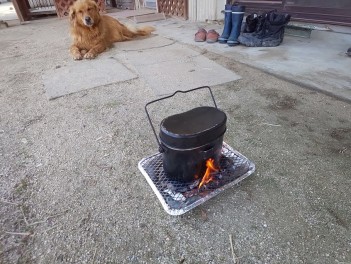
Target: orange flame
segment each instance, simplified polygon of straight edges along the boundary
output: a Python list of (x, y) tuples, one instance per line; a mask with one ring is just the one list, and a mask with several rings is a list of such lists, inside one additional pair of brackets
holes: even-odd
[(199, 185), (198, 189), (200, 189), (203, 185), (207, 184), (213, 180), (213, 178), (211, 174), (213, 172), (217, 172), (219, 169), (215, 167), (214, 160), (215, 159), (208, 159), (206, 162), (206, 166), (207, 168), (205, 173)]

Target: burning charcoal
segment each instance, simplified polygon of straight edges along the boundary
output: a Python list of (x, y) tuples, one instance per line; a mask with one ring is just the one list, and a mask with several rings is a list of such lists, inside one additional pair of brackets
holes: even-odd
[(201, 198), (206, 196), (211, 193), (214, 189), (210, 190), (212, 189), (203, 188), (202, 189), (198, 191), (198, 197), (202, 197)]
[(167, 196), (166, 195), (165, 200), (166, 202), (171, 209), (182, 209), (184, 207), (184, 203), (182, 202), (176, 201), (171, 198), (173, 197)]
[(216, 178), (220, 180), (221, 178), (222, 180), (223, 175), (222, 174), (222, 170), (221, 170), (217, 173)]
[(212, 181), (207, 184), (203, 186), (199, 189), (199, 192), (203, 192), (205, 190), (213, 190), (221, 186), (222, 184), (221, 185), (220, 181), (216, 180), (214, 180)]
[(196, 180), (190, 183), (182, 183), (174, 181), (169, 181), (169, 179), (165, 187), (166, 188), (172, 191), (179, 193), (184, 193), (196, 188), (198, 186), (199, 182), (199, 180)]
[(200, 179), (196, 180), (192, 183), (189, 185), (189, 189), (191, 190), (195, 188), (199, 185), (200, 180), (198, 180)]
[(167, 182), (164, 183), (164, 184), (167, 189), (173, 192), (175, 192), (177, 188), (173, 185), (175, 184), (171, 184), (173, 183), (169, 181)]
[(235, 165), (234, 160), (228, 157), (224, 156), (223, 155), (220, 161), (220, 165), (221, 169), (227, 170), (228, 169), (235, 168)]
[(220, 180), (215, 180), (211, 182), (210, 182), (208, 186), (209, 189), (215, 189), (221, 186), (222, 185)]
[(214, 181), (219, 170), (215, 163), (215, 160), (210, 158), (206, 162), (206, 169), (205, 174), (204, 174), (198, 187), (198, 189), (201, 189), (202, 186), (206, 185), (211, 182)]
[(169, 189), (173, 190), (172, 186), (170, 185), (168, 181), (164, 181), (160, 180), (161, 181), (158, 181), (159, 188), (164, 189)]
[(184, 201), (187, 199), (180, 193), (178, 193), (168, 189), (165, 189), (164, 192), (170, 195), (173, 199), (173, 200), (178, 201)]
[(177, 192), (184, 193), (188, 191), (189, 190), (188, 186), (179, 186), (181, 187), (177, 187), (176, 190)]
[(237, 178), (243, 175), (249, 171), (249, 164), (246, 162), (244, 163), (239, 166), (234, 170), (233, 175), (236, 179)]
[(182, 194), (187, 198), (194, 196), (198, 194), (198, 189), (193, 189), (184, 193)]
[(200, 197), (198, 196), (194, 196), (189, 198), (185, 201), (185, 205), (189, 205), (194, 203), (200, 199)]
[(227, 181), (229, 177), (232, 180), (241, 176), (246, 173), (249, 169), (249, 165), (248, 162), (242, 163), (243, 161), (235, 157), (233, 158), (223, 156), (221, 160), (221, 165), (223, 178), (228, 178), (226, 179)]
[(175, 189), (176, 192), (183, 193), (189, 190), (189, 188), (187, 184), (176, 184)]

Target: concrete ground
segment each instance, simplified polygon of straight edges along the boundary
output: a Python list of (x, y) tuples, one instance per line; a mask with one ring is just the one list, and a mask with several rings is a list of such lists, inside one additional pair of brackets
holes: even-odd
[[(183, 216), (177, 217), (167, 215), (137, 167), (139, 160), (158, 151), (144, 111), (145, 103), (156, 98), (156, 93), (142, 77), (123, 82), (109, 84), (51, 100), (47, 99), (42, 79), (43, 73), (72, 63), (68, 51), (69, 43), (67, 20), (47, 19), (34, 21), (27, 25), (0, 30), (1, 65), (0, 72), (0, 196), (0, 260), (4, 263), (233, 263), (233, 257), (240, 263), (351, 263), (351, 195), (350, 191), (351, 183), (351, 105), (347, 102), (306, 88), (299, 85), (247, 65), (238, 54), (244, 47), (231, 48), (232, 56), (209, 49), (220, 45), (195, 44), (174, 37), (175, 43), (185, 45), (243, 78), (212, 87), (219, 106), (228, 116), (226, 142), (256, 163), (256, 172), (239, 186), (229, 189)], [(208, 103), (208, 95), (202, 93), (174, 100), (173, 105), (162, 104), (151, 112), (156, 122), (175, 111), (191, 107), (200, 102)], [(155, 23), (159, 37), (190, 35), (186, 22), (173, 19)], [(128, 57), (128, 53), (117, 45), (91, 63), (98, 63), (101, 58), (120, 56)], [(127, 42), (139, 47), (143, 40)], [(247, 64), (254, 64), (248, 56)], [(198, 26), (189, 23), (189, 29)], [(230, 242), (230, 235), (233, 239), (233, 248)]]

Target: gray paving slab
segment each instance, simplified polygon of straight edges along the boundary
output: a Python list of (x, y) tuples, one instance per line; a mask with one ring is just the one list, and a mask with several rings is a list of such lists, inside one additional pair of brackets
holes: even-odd
[(58, 97), (88, 89), (113, 83), (120, 82), (136, 78), (138, 76), (116, 60), (109, 58), (98, 58), (100, 59), (92, 60), (74, 61), (63, 67), (46, 71), (43, 75), (42, 78), (46, 93), (49, 99), (53, 99)]
[(127, 54), (116, 54), (121, 59), (125, 59), (138, 73), (148, 84), (157, 95), (166, 95), (178, 90), (185, 90), (201, 86), (222, 84), (240, 79), (241, 77), (235, 73), (208, 59), (200, 53), (178, 43), (174, 43), (155, 49), (143, 50), (142, 52), (136, 51), (132, 51)]
[(114, 53), (117, 53), (121, 51), (137, 51), (141, 52), (144, 50), (158, 48), (171, 45), (175, 43), (176, 41), (171, 39), (156, 35), (150, 35), (152, 36), (143, 38), (145, 37), (140, 38), (130, 41), (115, 43), (116, 48)]

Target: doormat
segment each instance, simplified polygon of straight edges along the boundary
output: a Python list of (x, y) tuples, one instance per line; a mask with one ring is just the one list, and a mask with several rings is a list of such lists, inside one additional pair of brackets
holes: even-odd
[(98, 57), (97, 59), (93, 60), (72, 61), (66, 66), (51, 70), (45, 72), (42, 77), (43, 82), (46, 93), (49, 99), (52, 99), (66, 95), (101, 86), (113, 83), (121, 82), (133, 79), (139, 77), (134, 73), (132, 72), (123, 65), (114, 59)]

